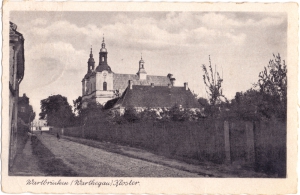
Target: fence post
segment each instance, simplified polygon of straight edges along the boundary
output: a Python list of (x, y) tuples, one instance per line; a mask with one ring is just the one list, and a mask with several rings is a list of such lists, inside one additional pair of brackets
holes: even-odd
[(247, 151), (247, 161), (249, 164), (249, 165), (253, 166), (255, 162), (255, 154), (254, 141), (254, 137), (253, 122), (246, 122), (246, 135)]
[(224, 131), (225, 147), (225, 163), (229, 164), (231, 163), (230, 148), (230, 138), (229, 123), (228, 121), (224, 121)]
[(84, 138), (85, 138), (85, 131), (84, 126), (85, 125), (81, 126), (81, 137)]

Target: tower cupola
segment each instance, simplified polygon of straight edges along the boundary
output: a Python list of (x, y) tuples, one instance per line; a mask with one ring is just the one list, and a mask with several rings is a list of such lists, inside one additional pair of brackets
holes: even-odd
[(141, 60), (139, 62), (139, 69), (144, 68), (144, 60), (143, 60), (141, 55)]
[(104, 35), (103, 35), (102, 48), (101, 47), (100, 52), (107, 52), (107, 48), (106, 50), (105, 45)]
[(92, 51), (92, 47), (91, 46), (90, 57), (88, 60), (88, 73), (92, 71), (93, 70), (94, 70), (95, 61), (94, 60)]
[(147, 76), (147, 72), (145, 71), (144, 64), (145, 63), (143, 59), (142, 58), (142, 53), (141, 55), (141, 60), (139, 62), (139, 70), (137, 74), (138, 74), (140, 80), (145, 80)]
[(108, 53), (106, 47), (105, 49), (105, 45), (104, 34), (103, 37), (102, 46), (99, 53), (99, 64), (96, 69), (97, 72), (101, 72), (105, 70), (109, 72), (111, 72), (111, 68), (108, 66), (107, 61), (107, 55)]

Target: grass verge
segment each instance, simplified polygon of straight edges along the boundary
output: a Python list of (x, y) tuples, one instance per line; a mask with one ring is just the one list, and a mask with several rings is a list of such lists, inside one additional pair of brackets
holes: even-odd
[(41, 171), (42, 171), (48, 176), (78, 176), (78, 174), (66, 165), (64, 163), (61, 159), (55, 157), (48, 148), (47, 148), (35, 137), (32, 142), (32, 150), (33, 154), (37, 157), (39, 161), (38, 165)]

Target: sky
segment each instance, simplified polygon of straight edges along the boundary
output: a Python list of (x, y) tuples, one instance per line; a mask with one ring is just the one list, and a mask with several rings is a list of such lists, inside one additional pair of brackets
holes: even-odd
[(92, 46), (96, 67), (99, 62), (99, 53), (104, 33), (106, 46), (108, 53), (108, 63), (114, 73), (137, 74), (141, 52), (145, 64), (145, 68), (148, 74), (166, 76), (171, 72), (176, 79), (176, 86), (183, 86), (183, 82), (188, 82), (190, 90), (202, 97), (207, 98), (203, 77), (202, 64), (209, 65), (209, 55), (214, 69), (216, 68), (224, 80), (222, 84), (223, 94), (229, 99), (234, 98), (236, 92), (247, 91), (258, 79), (258, 75), (273, 57), (273, 54), (280, 54), (284, 61), (287, 56), (287, 14), (271, 12), (39, 12), (19, 11), (10, 13), (10, 20), (18, 26), (17, 30), (25, 37), (25, 76), (20, 85), (20, 97), (24, 92), (30, 99), (30, 103), (38, 116), (40, 112), (40, 101), (52, 95), (60, 94), (67, 97), (69, 103), (73, 106), (73, 100), (82, 95), (82, 88), (81, 81), (87, 71), (87, 63)]

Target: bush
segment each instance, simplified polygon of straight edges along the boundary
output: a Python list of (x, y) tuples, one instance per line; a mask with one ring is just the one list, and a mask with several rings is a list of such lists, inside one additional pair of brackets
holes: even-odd
[(190, 116), (190, 115), (187, 110), (188, 109), (183, 109), (182, 106), (181, 106), (176, 105), (171, 108), (169, 113), (170, 117), (173, 121), (185, 121), (189, 120)]
[(159, 114), (159, 117), (157, 111), (153, 110), (155, 109), (148, 108), (144, 110), (140, 113), (140, 119), (144, 121), (151, 121), (155, 120), (162, 117)]
[(125, 109), (124, 117), (128, 122), (133, 123), (139, 121), (139, 117), (137, 112), (135, 108), (132, 106), (129, 107)]

